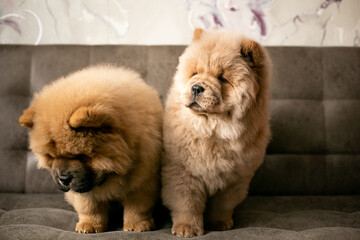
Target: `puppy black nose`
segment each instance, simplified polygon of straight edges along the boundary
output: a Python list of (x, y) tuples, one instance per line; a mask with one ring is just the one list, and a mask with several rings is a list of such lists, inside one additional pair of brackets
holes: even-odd
[(192, 91), (192, 95), (197, 96), (203, 92), (204, 92), (205, 89), (201, 86), (199, 85), (193, 85), (191, 91)]
[(70, 175), (59, 175), (59, 177), (58, 177), (60, 182), (65, 186), (68, 186), (70, 183), (72, 179), (72, 176)]

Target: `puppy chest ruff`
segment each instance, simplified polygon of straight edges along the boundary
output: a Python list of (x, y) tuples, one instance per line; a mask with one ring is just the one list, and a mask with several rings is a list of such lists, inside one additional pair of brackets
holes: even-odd
[(229, 158), (222, 148), (223, 146), (212, 143), (212, 144), (206, 141), (200, 140), (199, 139), (198, 144), (194, 144), (189, 150), (191, 154), (187, 160), (186, 166), (189, 172), (194, 176), (199, 178), (203, 180), (205, 186), (209, 194), (212, 195), (219, 190), (223, 189), (227, 186), (229, 182), (235, 179), (238, 175), (239, 165), (234, 158)]
[(186, 130), (182, 136), (183, 139), (187, 139), (187, 143), (178, 149), (180, 152), (181, 160), (185, 168), (194, 176), (202, 180), (209, 194), (212, 195), (218, 191), (224, 189), (230, 182), (237, 181), (244, 174), (242, 173), (246, 168), (246, 161), (243, 157), (243, 147), (239, 139), (233, 140), (223, 139), (218, 136), (216, 127), (212, 129), (209, 125), (207, 130), (212, 130), (212, 134), (204, 132), (201, 137), (194, 137), (196, 131), (194, 128)]

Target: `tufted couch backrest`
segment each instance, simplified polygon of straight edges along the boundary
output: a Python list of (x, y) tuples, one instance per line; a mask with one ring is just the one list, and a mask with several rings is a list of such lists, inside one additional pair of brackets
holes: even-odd
[[(329, 194), (360, 194), (360, 48), (267, 47), (273, 62), (273, 77), (271, 97), (272, 127), (273, 137), (268, 149), (265, 161), (253, 179), (249, 193), (254, 195)], [(0, 192), (50, 193), (58, 192), (49, 174), (44, 170), (37, 170), (35, 157), (28, 151), (27, 130), (17, 125), (17, 119), (29, 104), (33, 93), (41, 89), (43, 85), (64, 75), (89, 65), (106, 62), (129, 67), (139, 72), (147, 82), (158, 90), (163, 102), (178, 62), (178, 58), (186, 47), (182, 46), (75, 46), (68, 45), (58, 46), (24, 46), (0, 45)]]

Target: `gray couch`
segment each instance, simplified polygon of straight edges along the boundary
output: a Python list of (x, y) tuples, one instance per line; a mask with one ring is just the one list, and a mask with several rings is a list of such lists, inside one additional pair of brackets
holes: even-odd
[[(250, 195), (245, 202), (238, 207), (234, 215), (235, 225), (233, 230), (221, 232), (209, 231), (198, 239), (360, 239), (360, 48), (350, 48), (268, 47), (274, 65), (271, 101), (273, 138), (268, 148), (266, 159), (251, 183)], [(65, 202), (63, 196), (56, 188), (48, 172), (36, 169), (36, 161), (28, 148), (27, 130), (17, 125), (17, 119), (28, 105), (32, 95), (44, 85), (60, 76), (92, 64), (108, 62), (127, 66), (136, 70), (153, 86), (159, 91), (163, 101), (184, 46), (21, 46), (1, 45), (0, 50), (0, 225), (0, 239), (180, 239), (171, 235), (171, 222), (168, 211), (158, 203), (155, 213), (157, 229), (151, 232), (137, 233), (121, 231), (122, 214), (119, 206), (115, 202), (110, 215), (110, 232), (93, 235), (81, 235), (74, 232), (78, 214)]]

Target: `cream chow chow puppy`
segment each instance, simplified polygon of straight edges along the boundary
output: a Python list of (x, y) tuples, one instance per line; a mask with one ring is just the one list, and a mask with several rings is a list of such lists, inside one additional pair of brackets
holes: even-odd
[[(254, 41), (235, 33), (223, 31), (215, 31), (207, 32), (197, 29), (194, 34), (193, 41), (180, 58), (179, 64), (166, 103), (163, 128), (165, 157), (163, 161), (162, 174), (162, 197), (164, 205), (170, 209), (173, 222), (172, 233), (178, 236), (191, 237), (204, 234), (204, 222), (209, 229), (216, 230), (227, 230), (233, 227), (232, 215), (235, 207), (246, 198), (250, 182), (255, 172), (263, 161), (266, 149), (270, 136), (268, 100), (270, 73), (270, 61), (264, 48)], [(204, 212), (206, 217), (204, 221)]]

